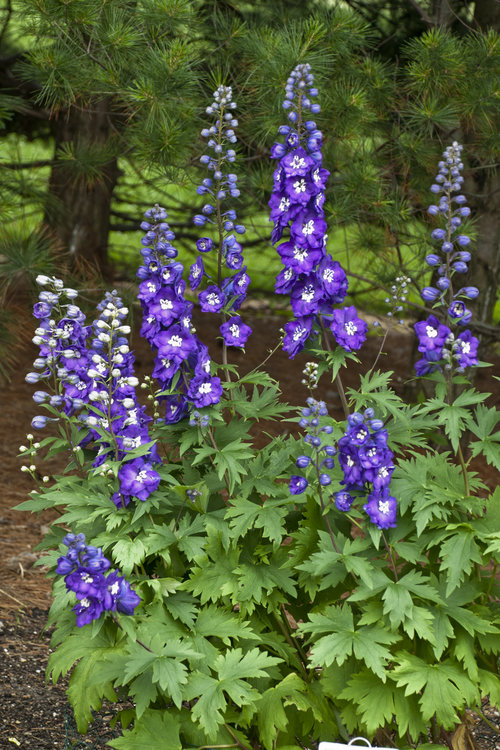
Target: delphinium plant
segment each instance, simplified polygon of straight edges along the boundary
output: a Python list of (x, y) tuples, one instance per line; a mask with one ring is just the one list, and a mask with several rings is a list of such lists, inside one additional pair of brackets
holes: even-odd
[[(196, 243), (198, 257), (191, 266), (189, 278), (192, 291), (198, 289), (206, 276), (209, 283), (198, 294), (198, 300), (202, 311), (222, 314), (223, 321), (220, 327), (223, 343), (223, 363), (227, 363), (227, 346), (243, 347), (251, 334), (251, 328), (236, 314), (245, 298), (250, 281), (244, 262), (243, 249), (238, 237), (245, 233), (245, 225), (238, 223), (236, 210), (230, 205), (240, 194), (237, 174), (229, 170), (237, 157), (233, 146), (237, 141), (234, 128), (239, 124), (233, 113), (237, 105), (233, 99), (231, 87), (220, 85), (214, 93), (214, 102), (206, 108), (206, 115), (215, 120), (208, 128), (202, 128), (201, 135), (207, 139), (207, 146), (211, 153), (202, 155), (200, 160), (213, 176), (203, 179), (197, 190), (198, 194), (205, 196), (207, 201), (202, 208), (202, 213), (195, 215), (194, 222), (197, 227), (212, 228), (214, 237), (201, 237)], [(203, 258), (212, 252), (215, 257), (216, 278), (211, 278), (205, 268)]]
[[(143, 331), (155, 348), (155, 374), (162, 390), (152, 393), (154, 412), (148, 443), (140, 427), (138, 445), (120, 442), (125, 426), (120, 408), (142, 414), (130, 390), (137, 385), (130, 371), (121, 305), (109, 298), (93, 328), (85, 327), (72, 301), (63, 313), (75, 331), (84, 372), (68, 379), (70, 355), (53, 331), (65, 330), (54, 311), (63, 283), (48, 278), (49, 292), (34, 309), (40, 323), (35, 341), (42, 349), (30, 381), (51, 380), (53, 392), (35, 396), (64, 431), (22, 451), (35, 478), (36, 450), (69, 451), (75, 458), (64, 475), (41, 484), (21, 509), (58, 508), (60, 515), (42, 545), (54, 579), (50, 622), (55, 625), (48, 674), (55, 680), (70, 671), (68, 695), (82, 733), (103, 700), (121, 701), (122, 736), (107, 743), (120, 750), (236, 747), (242, 750), (315, 748), (318, 741), (362, 735), (386, 747), (431, 747), (458, 727), (468, 706), (480, 712), (483, 698), (500, 705), (498, 583), (500, 493), (490, 491), (470, 466), (470, 456), (481, 455), (498, 468), (498, 411), (483, 404), (487, 397), (467, 385), (464, 349), (471, 339), (442, 332), (432, 319), (416, 329), (428, 364), (436, 395), (419, 405), (408, 405), (390, 388), (391, 374), (370, 369), (345, 395), (346, 419), (329, 417), (327, 404), (314, 394), (329, 362), (335, 379), (346, 349), (357, 348), (358, 320), (339, 305), (346, 295), (343, 272), (319, 245), (301, 240), (286, 258), (312, 254), (311, 268), (285, 267), (295, 319), (285, 332), (285, 348), (295, 355), (310, 332), (335, 323), (335, 311), (342, 317), (336, 350), (327, 356), (317, 338), (317, 362), (306, 362), (303, 381), (310, 395), (297, 417), (279, 399), (278, 385), (259, 370), (221, 383), (219, 399), (196, 403), (192, 388), (201, 361), (206, 383), (213, 369), (202, 343), (183, 345), (193, 336), (182, 276), (162, 209), (156, 206), (148, 217), (139, 292), (144, 314)], [(309, 124), (312, 143), (304, 149), (293, 137), (276, 158), (306, 162), (305, 174), (286, 175), (286, 162), (277, 168), (285, 182), (279, 200), (285, 200), (301, 179), (313, 197), (322, 193), (309, 185), (318, 162), (320, 137)], [(249, 433), (256, 419), (294, 420), (302, 434), (276, 437), (257, 450)], [(308, 198), (298, 201), (277, 232), (292, 220), (298, 232), (311, 221), (323, 239), (325, 222)], [(462, 300), (449, 286), (465, 259), (448, 250), (446, 314)], [(453, 244), (458, 202), (448, 199), (441, 213), (443, 238)], [(308, 103), (294, 98), (301, 82), (311, 88), (310, 70), (301, 65), (288, 80), (287, 101)], [(140, 459), (151, 463), (130, 482), (123, 469)], [(171, 400), (164, 414), (159, 407), (164, 396), (179, 400), (174, 420)], [(299, 113), (289, 106), (292, 126), (302, 133)], [(32, 425), (44, 429), (48, 419), (42, 414)], [(156, 479), (144, 494), (137, 485), (148, 484), (153, 471)], [(304, 309), (307, 295), (319, 303)], [(111, 407), (117, 397), (118, 416)]]

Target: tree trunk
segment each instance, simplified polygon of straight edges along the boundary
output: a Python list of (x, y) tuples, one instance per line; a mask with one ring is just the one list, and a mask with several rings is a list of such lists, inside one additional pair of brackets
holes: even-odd
[[(72, 268), (88, 273), (97, 271), (105, 277), (109, 275), (109, 269), (107, 253), (110, 209), (113, 191), (117, 181), (118, 169), (116, 156), (99, 158), (99, 152), (106, 148), (112, 136), (109, 99), (92, 103), (92, 109), (74, 106), (55, 122), (55, 154), (49, 182), (49, 199), (44, 222), (51, 232), (57, 246), (65, 252)], [(89, 169), (92, 163), (97, 164), (96, 169)], [(68, 159), (68, 152), (77, 156)], [(90, 155), (90, 160), (85, 164), (85, 157)]]

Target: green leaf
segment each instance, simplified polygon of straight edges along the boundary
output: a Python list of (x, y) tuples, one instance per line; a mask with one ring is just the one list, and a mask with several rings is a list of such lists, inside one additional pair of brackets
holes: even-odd
[(443, 724), (444, 728), (448, 730), (453, 728), (459, 720), (458, 714), (468, 704), (475, 705), (479, 697), (477, 688), (462, 670), (449, 660), (435, 664), (428, 664), (417, 656), (404, 652), (399, 652), (394, 659), (396, 666), (392, 669), (391, 678), (395, 680), (398, 687), (405, 686), (405, 695), (420, 694), (419, 702), (421, 707), (423, 720), (428, 721), (435, 716), (438, 724)]
[(315, 641), (310, 653), (310, 659), (313, 666), (328, 666), (335, 661), (340, 665), (352, 654), (358, 659), (363, 661), (367, 666), (385, 682), (386, 677), (385, 672), (385, 664), (392, 659), (391, 652), (384, 646), (400, 640), (400, 635), (389, 632), (382, 627), (366, 626), (355, 629), (352, 610), (345, 604), (343, 607), (330, 606), (321, 614), (310, 613), (309, 617), (310, 621), (299, 626), (300, 632), (323, 633), (329, 633)]
[(252, 678), (263, 677), (267, 674), (265, 670), (281, 661), (279, 658), (271, 657), (255, 648), (243, 654), (241, 648), (225, 651), (217, 657), (214, 666), (218, 679), (197, 671), (191, 673), (184, 697), (189, 700), (197, 699), (192, 711), (193, 719), (200, 723), (209, 738), (215, 737), (218, 728), (225, 720), (222, 712), (227, 704), (226, 694), (237, 706), (252, 704), (258, 699), (259, 694), (246, 680)]
[(113, 547), (113, 558), (120, 567), (122, 572), (127, 576), (130, 575), (135, 565), (140, 565), (143, 561), (146, 554), (146, 549), (143, 542), (138, 538), (132, 539), (128, 537), (116, 542)]
[(234, 506), (229, 508), (226, 512), (226, 518), (230, 519), (230, 525), (236, 538), (243, 537), (250, 528), (261, 528), (264, 536), (274, 543), (279, 545), (285, 533), (285, 521), (289, 507), (293, 505), (293, 497), (274, 499), (268, 499), (262, 505), (246, 500), (234, 499)]
[(176, 659), (170, 658), (166, 656), (161, 656), (153, 662), (153, 671), (152, 675), (153, 681), (158, 683), (161, 689), (167, 693), (172, 699), (177, 707), (180, 708), (182, 701), (182, 692), (180, 686), (187, 683), (187, 669), (185, 665)]
[(182, 745), (179, 735), (180, 726), (179, 719), (170, 711), (149, 709), (134, 721), (134, 728), (130, 731), (125, 731), (122, 737), (108, 741), (108, 745), (118, 750), (160, 750), (182, 750)]
[(481, 553), (475, 539), (476, 534), (472, 528), (467, 524), (462, 524), (450, 528), (456, 528), (457, 533), (450, 536), (440, 547), (440, 555), (442, 559), (441, 568), (447, 571), (447, 579), (446, 596), (447, 598), (464, 579), (464, 575), (469, 575), (472, 569), (474, 562), (481, 563), (482, 559)]
[(475, 410), (476, 421), (469, 421), (469, 430), (479, 439), (476, 441), (471, 441), (469, 445), (472, 455), (476, 456), (482, 453), (489, 464), (500, 470), (500, 431), (493, 432), (494, 428), (500, 420), (500, 414), (494, 406), (489, 408), (481, 403)]
[(294, 673), (289, 673), (281, 682), (265, 691), (257, 704), (259, 733), (266, 750), (272, 750), (279, 731), (284, 732), (287, 728), (290, 720), (285, 710), (285, 705), (293, 705), (295, 711), (304, 709), (302, 705), (308, 688), (299, 676)]
[(97, 649), (82, 658), (74, 668), (71, 675), (67, 692), (68, 698), (73, 708), (78, 731), (83, 734), (87, 731), (88, 723), (93, 720), (92, 710), (98, 711), (101, 707), (103, 696), (111, 701), (116, 701), (116, 696), (110, 682), (107, 680), (97, 684), (90, 684), (90, 679), (101, 662), (112, 649)]
[(347, 685), (339, 694), (338, 698), (352, 702), (356, 707), (357, 712), (359, 711), (362, 720), (366, 727), (366, 732), (370, 735), (375, 734), (378, 729), (392, 722), (393, 715), (396, 711), (395, 707), (394, 696), (398, 689), (391, 681), (382, 682), (378, 676), (368, 671), (364, 671), (352, 676)]

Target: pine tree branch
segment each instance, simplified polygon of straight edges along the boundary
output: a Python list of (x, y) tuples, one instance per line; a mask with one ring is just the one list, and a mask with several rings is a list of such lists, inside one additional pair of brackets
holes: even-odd
[(7, 0), (6, 4), (6, 8), (2, 9), (6, 12), (6, 18), (4, 22), (3, 26), (0, 32), (0, 45), (8, 26), (13, 12), (11, 0)]
[(3, 168), (14, 170), (19, 170), (45, 167), (54, 165), (54, 159), (48, 160), (41, 160), (29, 162), (0, 163)]
[(426, 12), (420, 5), (416, 0), (406, 0), (417, 12), (420, 16), (423, 21), (430, 26), (434, 26), (434, 21)]

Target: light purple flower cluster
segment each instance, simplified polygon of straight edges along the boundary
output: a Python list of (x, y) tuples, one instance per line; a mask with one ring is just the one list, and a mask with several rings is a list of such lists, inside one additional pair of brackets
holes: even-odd
[[(46, 391), (36, 391), (33, 399), (38, 403), (45, 403), (62, 413), (71, 414), (77, 410), (83, 410), (79, 418), (89, 430), (79, 446), (95, 441), (99, 446), (93, 467), (104, 467), (107, 459), (123, 462), (119, 470), (120, 491), (112, 497), (116, 505), (127, 505), (133, 495), (144, 501), (158, 485), (161, 477), (152, 467), (159, 459), (155, 445), (143, 456), (126, 462), (127, 453), (150, 442), (147, 425), (151, 420), (138, 403), (135, 390), (138, 381), (134, 374), (134, 356), (130, 350), (126, 336), (131, 328), (123, 323), (128, 311), (115, 291), (108, 293), (98, 307), (100, 315), (91, 326), (84, 326), (85, 316), (75, 303), (77, 292), (71, 289), (65, 289), (62, 280), (40, 276), (38, 282), (44, 289), (34, 307), (34, 315), (40, 321), (33, 340), (40, 348), (40, 356), (33, 365), (40, 373), (28, 373), (27, 382), (45, 382), (47, 389), (58, 390), (51, 395)], [(51, 418), (39, 414), (32, 421), (32, 427), (43, 428)], [(130, 480), (130, 474), (144, 478), (139, 487)], [(70, 304), (62, 304), (64, 297), (70, 297)]]
[[(209, 283), (205, 289), (199, 292), (198, 299), (203, 312), (227, 312), (231, 316), (219, 327), (226, 346), (243, 347), (251, 333), (251, 328), (242, 321), (240, 315), (232, 315), (240, 308), (251, 280), (245, 268), (242, 247), (236, 236), (244, 234), (245, 228), (237, 219), (236, 211), (226, 205), (227, 198), (237, 198), (240, 194), (237, 184), (237, 174), (228, 171), (228, 165), (235, 161), (236, 153), (232, 147), (237, 141), (234, 129), (238, 124), (233, 112), (237, 105), (232, 99), (232, 88), (221, 85), (214, 93), (214, 101), (206, 110), (207, 115), (216, 117), (215, 124), (201, 130), (201, 135), (208, 140), (208, 147), (215, 153), (203, 155), (199, 160), (213, 173), (213, 177), (206, 177), (197, 189), (198, 195), (209, 195), (208, 201), (194, 218), (195, 226), (213, 225), (218, 238), (216, 242), (210, 237), (202, 237), (197, 242), (198, 257), (190, 269), (189, 279), (192, 291), (198, 289), (204, 276), (208, 277), (202, 257), (214, 250), (217, 254), (217, 283)], [(232, 274), (223, 279), (222, 265)]]
[(117, 611), (127, 615), (133, 615), (135, 607), (141, 602), (140, 598), (127, 581), (115, 570), (105, 576), (111, 565), (110, 561), (103, 556), (102, 549), (85, 544), (85, 534), (67, 534), (62, 541), (68, 548), (66, 555), (58, 558), (56, 572), (64, 577), (67, 590), (75, 592), (78, 602), (72, 609), (76, 614), (76, 624), (81, 627), (97, 619), (106, 611)]
[[(85, 315), (74, 302), (78, 294), (75, 289), (65, 288), (62, 279), (40, 275), (36, 279), (39, 286), (43, 287), (39, 294), (39, 301), (34, 305), (33, 313), (38, 322), (32, 342), (39, 347), (39, 355), (33, 363), (34, 371), (26, 374), (26, 381), (35, 385), (42, 384), (45, 390), (36, 390), (32, 398), (38, 404), (46, 404), (58, 411), (69, 415), (81, 409), (87, 401), (89, 389), (86, 383), (81, 383), (79, 373), (88, 370), (89, 356), (86, 344), (91, 329), (85, 325)], [(50, 421), (57, 421), (57, 417), (49, 417), (45, 415), (36, 415), (32, 421), (32, 426), (37, 429), (42, 429)]]
[(472, 315), (464, 300), (477, 298), (479, 291), (476, 287), (466, 286), (454, 291), (453, 283), (456, 275), (467, 273), (471, 253), (466, 249), (470, 242), (468, 235), (459, 232), (463, 218), (470, 217), (470, 209), (465, 204), (467, 199), (461, 192), (463, 180), (461, 154), (463, 147), (455, 142), (443, 152), (443, 160), (439, 162), (439, 171), (431, 190), (435, 195), (440, 195), (439, 204), (429, 206), (428, 212), (431, 216), (442, 217), (444, 226), (433, 230), (430, 237), (440, 244), (439, 251), (426, 255), (426, 263), (437, 272), (436, 285), (425, 287), (422, 291), (423, 301), (433, 303), (433, 307), (444, 306), (447, 310), (446, 314), (448, 325), (441, 323), (434, 315), (414, 325), (419, 341), (418, 349), (424, 355), (415, 365), (417, 374), (422, 375), (441, 368), (443, 361), (445, 369), (461, 372), (467, 367), (477, 364), (478, 339), (468, 330), (462, 330), (456, 337), (452, 329), (470, 322)]
[(351, 493), (363, 493), (367, 500), (363, 508), (373, 523), (382, 529), (392, 528), (396, 526), (397, 500), (389, 494), (390, 481), (394, 469), (392, 452), (387, 446), (387, 432), (382, 421), (374, 418), (373, 409), (366, 409), (363, 415), (357, 412), (349, 415), (347, 428), (344, 435), (338, 442), (338, 460), (344, 475), (342, 483), (346, 488), (335, 495), (335, 506), (343, 512), (349, 511), (356, 498)]
[(286, 324), (283, 346), (291, 358), (303, 349), (308, 338), (315, 332), (319, 316), (325, 317), (338, 344), (348, 351), (359, 349), (366, 337), (367, 324), (358, 318), (355, 308), (351, 306), (333, 311), (333, 306), (344, 301), (348, 286), (346, 274), (338, 262), (326, 253), (327, 227), (324, 215), (325, 188), (329, 172), (322, 167), (322, 134), (313, 119), (304, 120), (305, 113), (318, 114), (320, 105), (311, 101), (318, 93), (308, 64), (299, 64), (292, 72), (287, 81), (284, 105), (291, 125), (282, 125), (278, 132), (285, 137), (285, 143), (275, 143), (271, 150), (271, 158), (279, 160), (274, 176), (273, 192), (269, 204), (271, 210), (270, 219), (275, 224), (270, 238), (274, 244), (282, 239), (285, 228), (289, 227), (291, 236), (276, 247), (285, 268), (277, 276), (275, 289), (278, 294), (290, 294), (294, 320)]
[[(313, 456), (301, 455), (296, 459), (296, 466), (301, 469), (305, 469), (310, 466), (315, 469), (317, 479), (322, 488), (331, 484), (331, 478), (327, 471), (333, 468), (336, 450), (332, 445), (322, 445), (321, 433), (330, 435), (333, 430), (331, 425), (320, 426), (320, 418), (329, 415), (324, 401), (318, 401), (311, 396), (306, 401), (307, 405), (301, 412), (302, 416), (299, 425), (307, 431), (303, 441), (312, 448)], [(297, 495), (305, 491), (309, 484), (307, 479), (299, 475), (292, 475), (289, 484), (290, 494)]]
[(145, 213), (146, 220), (140, 226), (146, 233), (142, 241), (143, 264), (139, 267), (137, 276), (141, 279), (138, 296), (143, 310), (141, 333), (149, 342), (155, 352), (155, 362), (152, 374), (164, 392), (175, 388), (176, 393), (160, 397), (166, 404), (165, 419), (166, 423), (175, 423), (187, 416), (192, 408), (201, 408), (218, 402), (223, 392), (220, 378), (211, 376), (211, 360), (206, 346), (201, 343), (194, 331), (191, 318), (193, 305), (184, 296), (186, 282), (182, 279), (183, 263), (168, 260), (176, 257), (177, 252), (171, 243), (175, 236), (166, 222), (167, 214), (164, 208), (157, 205)]

